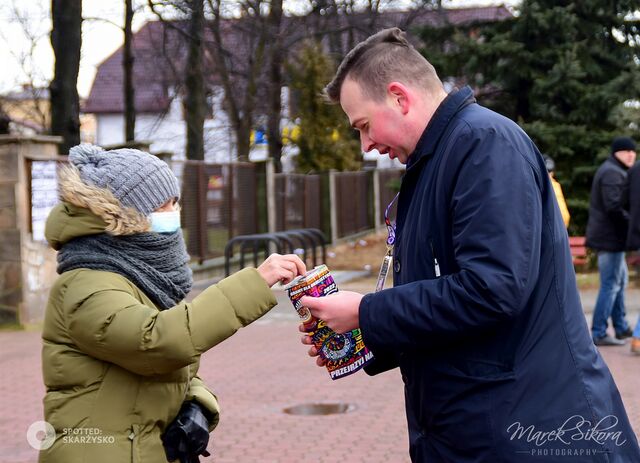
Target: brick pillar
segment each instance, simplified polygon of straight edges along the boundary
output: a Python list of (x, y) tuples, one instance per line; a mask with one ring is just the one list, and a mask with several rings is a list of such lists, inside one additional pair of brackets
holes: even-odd
[(42, 320), (49, 290), (55, 278), (55, 252), (42, 241), (34, 241), (31, 233), (29, 184), (30, 174), (27, 170), (26, 159), (52, 160), (57, 158), (57, 146), (61, 141), (61, 137), (39, 136), (30, 137), (24, 136), (0, 135), (0, 324), (22, 324), (35, 323)]

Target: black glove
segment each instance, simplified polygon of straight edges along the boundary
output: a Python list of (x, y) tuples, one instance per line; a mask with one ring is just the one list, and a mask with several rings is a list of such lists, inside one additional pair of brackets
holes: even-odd
[(209, 440), (209, 420), (205, 414), (206, 412), (200, 405), (192, 401), (184, 403), (175, 419), (170, 423), (165, 432), (161, 437), (164, 447), (167, 460), (171, 462), (177, 460), (181, 463), (199, 463), (199, 455), (210, 456), (210, 453), (206, 450)]

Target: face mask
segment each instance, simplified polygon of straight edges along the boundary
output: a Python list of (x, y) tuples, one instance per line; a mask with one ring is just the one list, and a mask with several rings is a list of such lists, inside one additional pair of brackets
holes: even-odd
[(152, 212), (149, 217), (151, 224), (151, 231), (158, 233), (173, 233), (180, 229), (181, 224), (179, 211), (173, 211), (169, 212)]

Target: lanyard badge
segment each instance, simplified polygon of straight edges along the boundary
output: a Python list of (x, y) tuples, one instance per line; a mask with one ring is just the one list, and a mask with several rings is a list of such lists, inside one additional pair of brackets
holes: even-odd
[(393, 255), (393, 249), (395, 242), (396, 235), (395, 237), (396, 226), (395, 222), (392, 223), (389, 218), (389, 211), (399, 196), (399, 192), (389, 204), (386, 209), (384, 215), (385, 221), (388, 231), (388, 236), (386, 241), (387, 249), (386, 255), (384, 257), (380, 269), (375, 291), (381, 291), (384, 287), (388, 273), (392, 263)]

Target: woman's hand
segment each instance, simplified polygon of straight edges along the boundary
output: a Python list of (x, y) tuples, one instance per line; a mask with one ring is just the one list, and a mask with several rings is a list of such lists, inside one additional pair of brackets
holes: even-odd
[(281, 255), (273, 253), (256, 269), (269, 286), (273, 286), (276, 282), (280, 281), (284, 284), (288, 283), (293, 280), (296, 276), (306, 273), (306, 267), (303, 261), (297, 256), (293, 254)]

